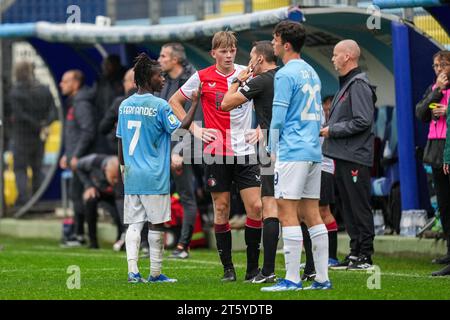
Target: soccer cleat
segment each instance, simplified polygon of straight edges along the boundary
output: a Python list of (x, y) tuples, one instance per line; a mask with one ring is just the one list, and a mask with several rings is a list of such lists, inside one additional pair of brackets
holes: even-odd
[(221, 280), (223, 282), (227, 282), (236, 281), (236, 274), (234, 268), (232, 268), (224, 270), (224, 275)]
[(310, 273), (308, 273), (304, 272), (301, 278), (302, 281), (310, 281), (314, 280), (316, 276), (316, 272), (314, 271)]
[(332, 289), (332, 285), (330, 281), (328, 280), (322, 283), (315, 281), (313, 282), (311, 286), (304, 288), (304, 290), (327, 290)]
[(344, 260), (337, 264), (337, 265), (330, 267), (331, 270), (347, 270), (348, 266), (352, 263), (356, 261), (358, 258), (358, 257), (350, 255), (347, 255)]
[(348, 267), (347, 266), (347, 270), (352, 271), (357, 271), (362, 270), (364, 271), (369, 270), (373, 270), (374, 268), (371, 258), (366, 256), (360, 256), (357, 260), (350, 263)]
[(130, 272), (128, 274), (128, 283), (143, 283), (148, 282), (143, 278), (142, 277), (138, 271), (138, 273), (134, 273)]
[(288, 291), (292, 291), (301, 290), (302, 288), (302, 282), (296, 283), (286, 279), (279, 279), (281, 280), (274, 285), (267, 287), (260, 288), (262, 292), (271, 292)]
[(252, 282), (253, 279), (260, 273), (260, 269), (258, 268), (250, 272), (246, 272), (246, 273), (245, 277), (244, 282)]
[(331, 258), (329, 258), (328, 261), (328, 266), (329, 268), (337, 266), (339, 264), (339, 260)]
[(442, 264), (447, 265), (445, 264), (450, 264), (450, 254), (447, 254), (447, 255), (440, 258), (433, 259), (432, 262), (434, 264)]
[(442, 269), (438, 271), (432, 273), (431, 275), (435, 277), (436, 276), (450, 276), (450, 264), (448, 265)]
[(275, 274), (273, 273), (267, 276), (263, 275), (262, 272), (260, 272), (249, 282), (258, 284), (261, 283), (275, 283), (277, 280), (277, 278)]
[(177, 279), (173, 279), (168, 277), (163, 274), (161, 274), (157, 277), (154, 277), (150, 275), (148, 279), (148, 283), (173, 283), (177, 282)]
[(189, 256), (189, 254), (187, 250), (176, 248), (171, 254), (168, 258), (171, 259), (187, 259)]

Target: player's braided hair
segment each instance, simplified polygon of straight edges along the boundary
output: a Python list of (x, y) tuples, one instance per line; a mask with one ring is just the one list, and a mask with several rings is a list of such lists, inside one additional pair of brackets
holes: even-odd
[(140, 55), (135, 58), (134, 73), (134, 79), (137, 86), (142, 88), (147, 87), (151, 87), (150, 83), (153, 76), (155, 72), (159, 72), (156, 67), (160, 65), (158, 62), (152, 59), (145, 53), (141, 53)]

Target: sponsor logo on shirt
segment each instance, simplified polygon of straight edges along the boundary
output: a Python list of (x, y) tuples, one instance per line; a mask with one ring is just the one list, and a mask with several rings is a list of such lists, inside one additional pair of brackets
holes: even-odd
[(356, 171), (351, 170), (351, 174), (353, 179), (354, 184), (355, 183), (357, 182), (359, 170), (354, 170)]

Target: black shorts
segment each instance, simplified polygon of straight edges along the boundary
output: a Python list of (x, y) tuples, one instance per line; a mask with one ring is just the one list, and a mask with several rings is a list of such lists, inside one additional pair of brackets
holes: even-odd
[(233, 157), (234, 159), (225, 160), (221, 163), (205, 164), (206, 190), (210, 192), (230, 192), (232, 187), (233, 180), (238, 190), (242, 190), (248, 188), (261, 186), (261, 181), (260, 168), (258, 164), (248, 164), (248, 161), (244, 161), (244, 164), (238, 164), (237, 157)]
[(272, 167), (270, 163), (266, 165), (261, 164), (261, 197), (270, 196), (270, 197), (274, 197), (274, 167)]
[(321, 173), (321, 185), (320, 196), (319, 205), (322, 206), (330, 205), (335, 203), (335, 199), (334, 194), (335, 194), (334, 183), (334, 175), (330, 173), (323, 171)]

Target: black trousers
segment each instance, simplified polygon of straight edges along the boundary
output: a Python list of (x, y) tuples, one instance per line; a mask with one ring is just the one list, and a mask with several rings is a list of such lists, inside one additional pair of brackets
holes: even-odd
[(433, 168), (432, 171), (434, 186), (436, 193), (443, 231), (447, 240), (448, 253), (450, 253), (450, 176), (444, 174), (442, 168)]
[(118, 211), (116, 207), (116, 200), (114, 195), (102, 195), (97, 198), (91, 198), (85, 202), (86, 213), (86, 217), (88, 226), (88, 233), (91, 244), (97, 244), (97, 217), (98, 219), (97, 209), (100, 202), (104, 204), (111, 215), (117, 227), (117, 236), (116, 240), (120, 239), (120, 236), (123, 231), (123, 226), (120, 219)]
[(184, 212), (181, 233), (180, 237), (178, 242), (182, 244), (186, 247), (188, 247), (191, 241), (196, 219), (197, 211), (197, 206), (195, 194), (194, 189), (194, 182), (193, 169), (191, 164), (183, 164), (181, 171), (179, 172), (172, 171), (172, 176), (174, 180), (177, 191), (180, 197), (180, 201), (183, 207)]
[(85, 208), (83, 200), (83, 195), (84, 187), (76, 172), (73, 172), (73, 176), (71, 180), (70, 187), (70, 194), (73, 205), (75, 221), (76, 235), (80, 236), (85, 234), (84, 230), (85, 214)]
[[(34, 194), (39, 188), (43, 179), (43, 175), (41, 171), (43, 157), (44, 155), (44, 143), (39, 139), (32, 139), (19, 136), (20, 137), (15, 137), (13, 149), (14, 157), (14, 169), (18, 193), (17, 205), (24, 205)], [(27, 167), (30, 166), (33, 173), (31, 195), (28, 191), (28, 184)]]
[(373, 216), (370, 205), (370, 193), (371, 189), (370, 180), (370, 168), (361, 164), (340, 160), (336, 160), (336, 182), (339, 194), (341, 198), (343, 211), (342, 214), (345, 227), (350, 237), (350, 254), (354, 256), (364, 255), (369, 257), (374, 253), (373, 242), (375, 234)]

